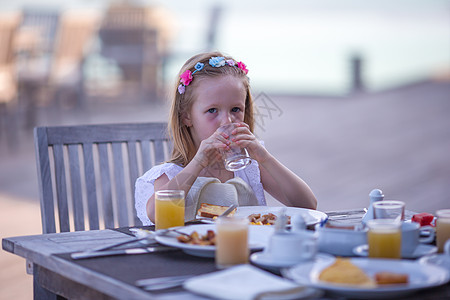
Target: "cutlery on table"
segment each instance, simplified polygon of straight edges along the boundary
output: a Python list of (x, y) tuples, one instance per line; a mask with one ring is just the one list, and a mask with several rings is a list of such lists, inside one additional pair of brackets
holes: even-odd
[(238, 206), (235, 204), (233, 204), (229, 206), (227, 210), (226, 210), (220, 215), (219, 216), (219, 217), (223, 217), (228, 215)]
[[(217, 217), (224, 217), (229, 215), (237, 206), (236, 204), (232, 204), (221, 214)], [(204, 217), (198, 217), (197, 220), (199, 220), (205, 223), (214, 223), (216, 219)]]
[(269, 291), (260, 293), (256, 295), (253, 299), (254, 300), (260, 300), (266, 298), (272, 298), (274, 299), (280, 297), (278, 298), (288, 297), (291, 295), (295, 295), (299, 293), (304, 291), (306, 288), (306, 286), (301, 286), (290, 289), (278, 291)]
[(154, 233), (150, 231), (149, 231), (148, 235), (143, 237), (137, 238), (136, 238), (122, 242), (117, 243), (105, 246), (102, 246), (89, 250), (89, 252), (95, 252), (102, 251), (117, 247), (132, 243), (141, 241), (146, 240), (150, 240), (154, 239)]
[(171, 247), (165, 246), (158, 246), (154, 247), (138, 248), (120, 249), (116, 249), (100, 251), (86, 251), (74, 253), (70, 254), (72, 259), (80, 259), (100, 257), (106, 256), (136, 254), (154, 253), (159, 252), (164, 252), (177, 250), (179, 249)]
[(189, 234), (181, 231), (175, 228), (169, 228), (165, 229), (160, 229), (156, 231), (155, 230), (155, 235), (160, 236), (166, 235), (172, 232), (175, 233), (186, 236), (190, 236)]
[(152, 291), (164, 289), (174, 287), (181, 285), (188, 279), (193, 277), (195, 275), (184, 275), (180, 276), (174, 276), (155, 278), (137, 280), (135, 284), (140, 287), (148, 291)]
[(154, 237), (152, 236), (146, 236), (148, 237), (134, 238), (134, 239), (123, 242), (121, 242), (106, 246), (103, 246), (89, 250), (89, 252), (97, 252), (112, 249), (110, 248), (114, 248), (125, 245), (146, 240), (154, 239)]

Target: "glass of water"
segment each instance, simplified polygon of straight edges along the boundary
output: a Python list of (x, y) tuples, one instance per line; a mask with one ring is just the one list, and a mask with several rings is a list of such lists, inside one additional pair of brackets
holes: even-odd
[(228, 150), (223, 150), (221, 151), (224, 162), (225, 168), (230, 171), (237, 171), (245, 168), (251, 163), (251, 159), (246, 148), (242, 148), (235, 143), (231, 141), (232, 137), (231, 133), (237, 126), (233, 123), (229, 123), (231, 124), (222, 125), (218, 130), (227, 134), (231, 143), (229, 146), (231, 148)]

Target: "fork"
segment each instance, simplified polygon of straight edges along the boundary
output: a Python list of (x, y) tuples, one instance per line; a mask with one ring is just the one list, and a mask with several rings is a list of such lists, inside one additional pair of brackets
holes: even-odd
[(162, 229), (155, 231), (155, 234), (158, 235), (166, 235), (171, 232), (173, 232), (182, 235), (187, 236), (191, 236), (187, 233), (186, 233), (174, 228), (169, 228), (165, 229)]

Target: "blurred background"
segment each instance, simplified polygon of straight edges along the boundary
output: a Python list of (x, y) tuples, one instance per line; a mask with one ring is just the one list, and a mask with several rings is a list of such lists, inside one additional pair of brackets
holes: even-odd
[[(41, 233), (40, 216), (32, 130), (36, 126), (128, 122), (166, 121), (170, 96), (179, 68), (189, 57), (200, 52), (217, 49), (245, 62), (249, 69), (256, 110), (256, 134), (273, 154), (311, 186), (319, 201), (319, 210), (326, 211), (368, 206), (368, 192), (375, 188), (382, 188), (387, 198), (404, 200), (409, 210), (434, 213), (438, 208), (449, 208), (450, 187), (450, 0), (389, 0), (369, 1), (347, 0), (281, 1), (168, 1), (48, 0), (38, 1), (26, 0), (2, 1), (0, 6), (0, 237)], [(32, 277), (25, 274), (25, 261), (1, 250), (0, 255), (0, 299), (30, 299), (32, 295)], [(268, 196), (269, 205), (278, 205), (277, 201)]]

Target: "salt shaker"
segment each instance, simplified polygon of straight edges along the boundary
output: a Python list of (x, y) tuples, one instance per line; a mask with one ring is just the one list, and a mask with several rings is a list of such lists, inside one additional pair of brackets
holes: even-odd
[(373, 209), (373, 203), (378, 201), (382, 201), (384, 198), (383, 192), (379, 189), (374, 189), (369, 193), (370, 203), (370, 204), (366, 213), (363, 217), (362, 219), (362, 223), (366, 224), (367, 221), (372, 219), (374, 218)]

